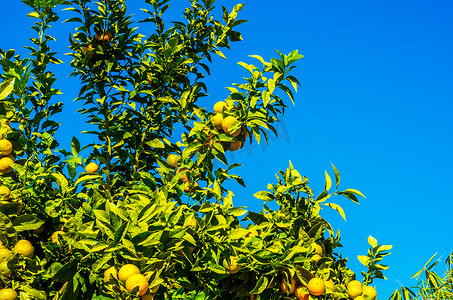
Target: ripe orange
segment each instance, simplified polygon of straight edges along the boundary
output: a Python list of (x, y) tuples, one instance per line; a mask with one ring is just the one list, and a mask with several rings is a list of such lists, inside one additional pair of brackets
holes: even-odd
[(355, 300), (364, 300), (366, 299), (362, 296), (358, 296), (353, 299)]
[(132, 264), (124, 264), (120, 269), (118, 273), (118, 278), (121, 282), (125, 283), (127, 279), (131, 276), (135, 274), (140, 274), (140, 271), (138, 267)]
[(10, 259), (13, 255), (11, 251), (5, 248), (4, 249), (0, 249), (0, 262), (6, 261)]
[(353, 299), (362, 294), (362, 286), (361, 282), (356, 280), (353, 280), (349, 282), (347, 286), (348, 295)]
[(141, 296), (141, 300), (152, 300), (154, 299), (152, 294), (151, 293), (147, 293)]
[(93, 55), (92, 49), (93, 51), (94, 49), (94, 48), (91, 44), (87, 44), (89, 45), (84, 46), (82, 50), (82, 53), (85, 55), (87, 55), (87, 52), (89, 57)]
[(108, 41), (111, 40), (112, 36), (113, 35), (109, 32), (108, 31), (105, 35), (104, 33), (103, 39), (104, 41)]
[(324, 281), (320, 278), (312, 278), (308, 283), (307, 287), (311, 295), (318, 296), (322, 295), (325, 291), (325, 285)]
[(312, 243), (312, 247), (314, 248), (314, 253), (319, 255), (320, 256), (324, 255), (323, 254), (323, 249), (320, 245), (316, 243)]
[(98, 171), (99, 169), (98, 165), (94, 162), (90, 162), (85, 168), (85, 171), (88, 173), (94, 173)]
[(221, 101), (220, 101), (216, 103), (215, 102), (213, 109), (215, 113), (219, 113), (223, 112), (223, 110), (227, 108), (227, 106), (225, 102)]
[(10, 189), (7, 187), (2, 185), (1, 187), (0, 185), (0, 200), (8, 200), (10, 195)]
[(334, 292), (334, 283), (332, 279), (328, 279), (330, 280), (325, 281), (326, 291), (330, 292)]
[(10, 173), (13, 169), (12, 170), (11, 164), (14, 164), (14, 159), (13, 159), (9, 156), (5, 156), (0, 159), (0, 173), (7, 174), (5, 173)]
[(234, 151), (232, 152), (239, 150), (241, 148), (242, 144), (242, 142), (240, 141), (233, 141), (235, 142), (231, 142), (229, 147), (228, 150), (230, 151)]
[(145, 294), (148, 290), (149, 285), (147, 279), (144, 275), (140, 274), (134, 274), (130, 276), (129, 276), (126, 281), (126, 289), (131, 292), (134, 288), (139, 287), (139, 291), (138, 295), (141, 296)]
[(168, 164), (176, 168), (178, 167), (178, 164), (179, 156), (175, 154), (171, 154), (167, 157), (166, 161)]
[(298, 300), (309, 300), (309, 295), (308, 291), (306, 287), (301, 285), (302, 286), (298, 286), (295, 291), (295, 295)]
[(104, 275), (104, 282), (106, 282), (110, 281), (111, 277), (118, 279), (118, 274), (116, 269), (115, 266), (112, 266), (105, 270)]
[(150, 290), (151, 293), (156, 293), (160, 286), (161, 285), (156, 285), (158, 286), (155, 286), (152, 288)]
[(190, 227), (196, 228), (197, 226), (197, 222), (195, 218), (194, 217), (190, 217), (192, 218), (187, 222), (185, 226), (192, 226)]
[(184, 185), (184, 191), (185, 193), (194, 192), (198, 187), (199, 186), (197, 182), (193, 183), (193, 184), (190, 182), (185, 182)]
[(290, 279), (291, 283), (291, 285), (288, 290), (288, 288), (287, 283), (285, 281), (283, 277), (281, 281), (281, 286), (280, 286), (282, 291), (286, 294), (291, 294), (295, 292), (296, 288), (296, 281), (292, 278)]
[(238, 258), (234, 257), (235, 256), (230, 256), (230, 262), (228, 262), (225, 258), (223, 261), (223, 267), (231, 274), (235, 274), (240, 270), (240, 266), (237, 265)]
[(176, 174), (183, 173), (180, 178), (183, 182), (188, 182), (188, 179), (187, 174), (189, 170), (188, 168), (184, 167), (183, 168), (179, 168), (176, 170)]
[(13, 148), (12, 145), (12, 144), (9, 140), (3, 139), (1, 140), (0, 141), (0, 148), (2, 151), (2, 155), (6, 156), (7, 155), (11, 153)]
[(212, 117), (211, 118), (211, 122), (214, 127), (218, 130), (221, 130), (222, 128), (222, 123), (224, 119), (222, 113), (218, 113)]
[(364, 298), (368, 300), (372, 300), (376, 299), (377, 295), (377, 293), (374, 287), (370, 286), (366, 286), (364, 287), (363, 288), (363, 294)]
[(24, 256), (25, 257), (32, 258), (34, 254), (34, 248), (30, 242), (26, 240), (21, 240), (16, 243), (16, 244), (13, 251), (14, 251), (15, 254), (20, 254)]
[(18, 299), (18, 295), (17, 295), (16, 291), (10, 288), (5, 288), (0, 290), (0, 299), (3, 300), (14, 300)]
[(230, 132), (229, 128), (231, 124), (238, 121), (234, 116), (228, 116), (224, 118), (222, 122), (222, 128), (224, 131), (224, 132), (229, 134), (235, 137), (241, 133), (241, 127), (239, 127), (236, 131), (232, 132)]

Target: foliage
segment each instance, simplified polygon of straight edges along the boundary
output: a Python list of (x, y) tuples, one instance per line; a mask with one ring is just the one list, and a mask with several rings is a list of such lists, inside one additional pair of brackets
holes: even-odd
[(395, 300), (428, 299), (453, 299), (453, 273), (452, 269), (453, 259), (453, 253), (451, 253), (445, 261), (446, 270), (443, 276), (438, 275), (434, 269), (440, 260), (433, 261), (437, 254), (431, 257), (421, 270), (411, 277), (418, 280), (420, 276), (425, 275), (425, 279), (418, 282), (416, 286), (409, 288), (404, 286), (394, 292), (389, 299)]
[[(244, 180), (231, 172), (240, 164), (227, 161), (225, 154), (232, 145), (268, 141), (268, 131), (277, 134), (274, 126), (285, 111), (284, 97), (292, 101), (299, 82), (291, 73), (295, 62), (303, 57), (297, 50), (266, 61), (258, 55), (251, 55), (259, 64), (238, 63), (250, 73), (242, 83), (232, 83), (222, 112), (212, 112), (199, 105), (199, 100), (209, 96), (204, 78), (210, 75), (209, 65), (214, 54), (224, 58), (223, 50), (242, 38), (236, 27), (246, 21), (237, 18), (244, 4), (238, 4), (230, 10), (222, 6), (222, 19), (215, 18), (214, 0), (193, 1), (184, 11), (182, 20), (171, 22), (164, 18), (170, 0), (146, 0), (146, 19), (139, 21), (154, 24), (154, 31), (149, 35), (139, 32), (127, 10), (125, 0), (101, 0), (94, 3), (88, 0), (23, 0), (33, 11), (27, 16), (38, 19), (33, 27), (39, 37), (31, 39), (30, 58), (22, 58), (13, 50), (1, 51), (0, 117), (2, 138), (12, 142), (12, 155), (3, 150), (0, 165), (5, 162), (1, 177), (2, 186), (12, 192), (4, 193), (0, 207), (0, 239), (2, 243), (0, 260), (7, 262), (0, 271), (0, 288), (13, 288), (24, 299), (137, 299), (139, 290), (122, 281), (122, 266), (132, 264), (147, 278), (147, 294), (158, 299), (294, 299), (282, 286), (294, 283), (303, 288), (315, 277), (336, 285), (318, 296), (323, 299), (348, 299), (347, 284), (356, 277), (339, 251), (341, 235), (320, 214), (322, 207), (330, 207), (346, 218), (342, 207), (330, 201), (332, 196), (344, 196), (357, 204), (362, 193), (354, 189), (339, 190), (340, 172), (334, 167), (335, 191), (327, 171), (324, 191), (315, 197), (308, 180), (291, 166), (277, 174), (277, 183), (268, 185), (268, 190), (255, 193), (255, 197), (264, 201), (262, 211), (256, 212), (233, 206), (233, 193), (225, 188), (224, 182), (231, 179), (244, 186)], [(65, 22), (76, 22), (77, 29), (70, 37), (72, 76), (80, 79), (81, 85), (77, 100), (83, 103), (79, 113), (86, 115), (93, 129), (85, 132), (97, 137), (96, 143), (82, 146), (76, 136), (72, 140), (70, 150), (60, 149), (54, 137), (59, 125), (53, 118), (62, 108), (63, 103), (54, 101), (62, 93), (54, 87), (56, 80), (50, 66), (61, 63), (48, 44), (54, 40), (48, 33), (49, 27), (59, 19), (54, 11), (63, 5), (72, 16)], [(378, 246), (374, 239), (370, 238), (371, 251), (358, 259), (368, 268), (363, 282), (366, 286), (376, 278), (383, 278), (384, 265), (378, 264), (390, 246)], [(17, 253), (8, 258), (18, 241), (27, 239), (34, 248), (34, 255), (30, 257)], [(214, 118), (229, 119), (231, 123), (216, 125)], [(177, 154), (177, 162), (166, 161), (169, 154)], [(90, 151), (89, 157), (83, 160), (81, 152)], [(224, 164), (215, 168), (216, 160)], [(182, 130), (181, 140), (175, 136)]]

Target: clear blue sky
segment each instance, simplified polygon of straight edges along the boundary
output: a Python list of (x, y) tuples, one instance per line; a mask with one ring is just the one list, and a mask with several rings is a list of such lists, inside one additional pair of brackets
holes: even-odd
[[(449, 1), (327, 1), (301, 1), (283, 0), (277, 1), (248, 0), (240, 16), (251, 21), (240, 26), (244, 41), (232, 44), (232, 51), (226, 52), (227, 60), (217, 59), (208, 82), (210, 97), (206, 106), (211, 109), (211, 104), (228, 96), (225, 87), (247, 75), (236, 62), (254, 63), (247, 55), (256, 54), (268, 60), (276, 54), (275, 48), (285, 53), (296, 49), (305, 56), (299, 63), (295, 73), (302, 85), (296, 97), (296, 106), (288, 109), (279, 130), (281, 136), (279, 140), (272, 140), (270, 146), (254, 145), (228, 156), (244, 165), (239, 171), (247, 185), (247, 190), (234, 184), (235, 206), (246, 205), (252, 210), (260, 210), (261, 202), (252, 196), (256, 191), (265, 190), (267, 182), (275, 182), (275, 172), (286, 168), (290, 159), (298, 170), (309, 178), (316, 193), (322, 192), (325, 169), (333, 176), (331, 162), (338, 168), (342, 176), (341, 188), (357, 188), (367, 196), (358, 206), (345, 198), (333, 199), (346, 210), (347, 223), (330, 211), (323, 211), (323, 216), (342, 232), (343, 256), (349, 257), (349, 266), (357, 273), (363, 270), (355, 256), (367, 253), (367, 235), (373, 235), (380, 243), (393, 245), (392, 254), (382, 262), (391, 266), (385, 274), (389, 280), (376, 282), (379, 299), (386, 299), (401, 283), (410, 286), (416, 282), (409, 278), (436, 252), (445, 259), (452, 249), (452, 222), (453, 197), (448, 193), (453, 181), (452, 139), (453, 57), (453, 2)], [(0, 47), (20, 49), (27, 41), (32, 20), (25, 18), (26, 8), (20, 1), (5, 1), (2, 5), (3, 17), (0, 21), (2, 32)], [(67, 63), (57, 68), (60, 75), (58, 83), (64, 94), (60, 99), (65, 105), (59, 139), (63, 145), (68, 145), (71, 137), (84, 129), (83, 117), (75, 120), (72, 116), (80, 103), (71, 103), (77, 92), (72, 85), (75, 79), (64, 78), (69, 72)], [(54, 49), (67, 53), (68, 32), (74, 24), (61, 24), (61, 31), (52, 32), (59, 42), (52, 45)], [(181, 9), (188, 1), (177, 0), (177, 5), (169, 11), (177, 18)], [(142, 5), (143, 1), (132, 0), (130, 4), (131, 11)], [(235, 1), (218, 1), (217, 6), (224, 5), (231, 9)], [(59, 56), (68, 63), (70, 58)]]

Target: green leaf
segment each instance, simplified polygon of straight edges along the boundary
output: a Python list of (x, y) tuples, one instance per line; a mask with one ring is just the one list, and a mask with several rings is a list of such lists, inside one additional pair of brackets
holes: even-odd
[(41, 220), (37, 217), (33, 215), (29, 214), (24, 214), (26, 215), (21, 215), (16, 218), (13, 223), (14, 229), (18, 232), (20, 232), (30, 230), (36, 230), (40, 228), (44, 223), (45, 222)]
[(40, 19), (40, 17), (38, 13), (36, 12), (31, 12), (27, 14), (28, 17)]
[(6, 98), (12, 91), (14, 87), (14, 85), (15, 79), (8, 79), (0, 84), (0, 100), (2, 100)]
[(340, 174), (336, 167), (332, 164), (332, 166), (334, 170), (336, 182), (336, 187), (337, 189), (340, 183)]
[(271, 99), (271, 94), (268, 90), (264, 90), (266, 91), (263, 91), (262, 95), (263, 101), (263, 106), (266, 107), (267, 107), (267, 106)]
[(270, 93), (273, 94), (275, 87), (275, 83), (274, 79), (270, 78), (269, 80), (268, 78), (267, 86)]
[(325, 190), (328, 191), (331, 187), (331, 179), (326, 170), (325, 172), (325, 176), (326, 180), (325, 185)]
[(266, 201), (272, 201), (274, 198), (272, 194), (270, 192), (266, 191), (255, 192), (254, 197), (255, 197), (261, 200)]
[(368, 238), (368, 239), (369, 246), (370, 244), (373, 248), (377, 246), (377, 240), (370, 235)]
[(361, 192), (355, 189), (348, 189), (342, 192), (346, 193), (350, 193), (362, 196), (362, 197), (366, 198)]
[(367, 266), (371, 261), (370, 257), (362, 255), (358, 255), (357, 257), (360, 262), (365, 266)]
[(337, 211), (342, 217), (346, 222), (346, 220), (345, 214), (342, 208), (338, 205), (334, 203), (324, 203), (326, 204), (321, 204), (329, 207), (330, 207)]
[(265, 275), (264, 273), (257, 282), (254, 288), (253, 289), (249, 294), (259, 294), (263, 292), (268, 286), (269, 281)]
[(15, 244), (17, 240), (17, 234), (11, 221), (6, 215), (1, 212), (0, 213), (0, 241), (6, 246)]

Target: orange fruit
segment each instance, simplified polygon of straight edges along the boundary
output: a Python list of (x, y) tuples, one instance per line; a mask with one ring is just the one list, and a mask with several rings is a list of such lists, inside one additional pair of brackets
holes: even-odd
[(370, 300), (375, 300), (377, 296), (377, 293), (374, 287), (370, 286), (366, 286), (364, 287), (363, 288), (363, 292), (362, 294), (365, 299)]
[(223, 110), (227, 108), (227, 106), (225, 102), (221, 101), (220, 101), (216, 103), (215, 102), (213, 109), (215, 113), (219, 113), (223, 112)]
[(221, 130), (222, 128), (222, 123), (224, 119), (222, 113), (218, 113), (212, 117), (211, 118), (211, 123), (217, 130)]
[(131, 276), (135, 274), (140, 274), (140, 271), (138, 267), (132, 264), (124, 264), (120, 269), (118, 273), (118, 278), (121, 282), (125, 283), (127, 279)]
[(196, 182), (192, 184), (193, 183), (189, 182), (190, 181), (184, 183), (184, 192), (188, 193), (190, 192), (194, 192), (197, 188), (199, 186), (197, 182)]
[(189, 170), (188, 168), (182, 167), (184, 168), (179, 168), (176, 170), (176, 174), (178, 174), (182, 172), (183, 173), (180, 178), (183, 182), (188, 182), (188, 179), (187, 174)]
[(235, 142), (231, 142), (229, 147), (228, 150), (230, 151), (234, 151), (232, 152), (239, 150), (241, 148), (242, 144), (242, 142), (240, 141), (233, 141)]
[(171, 154), (167, 157), (166, 161), (168, 164), (176, 168), (178, 167), (178, 164), (179, 156), (175, 154)]
[(155, 286), (152, 288), (150, 290), (151, 293), (156, 293), (160, 286), (161, 285), (156, 285), (158, 286)]
[(197, 226), (197, 222), (193, 216), (186, 224), (185, 226), (190, 226), (194, 228), (198, 227)]
[(5, 173), (10, 173), (13, 169), (12, 170), (11, 164), (14, 164), (14, 159), (8, 156), (5, 156), (0, 159), (0, 173), (7, 174)]
[(99, 169), (98, 165), (94, 162), (90, 162), (85, 168), (85, 172), (90, 173), (94, 173), (98, 171)]
[(44, 224), (42, 225), (37, 229), (32, 231), (33, 234), (40, 234), (44, 232), (45, 228)]
[(236, 257), (232, 256), (230, 256), (230, 261), (228, 262), (225, 258), (223, 261), (223, 267), (231, 274), (235, 274), (240, 270), (240, 266), (237, 265), (237, 263), (238, 259)]
[(362, 294), (362, 286), (361, 282), (356, 280), (353, 280), (349, 282), (347, 286), (348, 295), (353, 299)]
[(312, 243), (312, 247), (314, 248), (314, 253), (319, 255), (320, 256), (324, 255), (323, 254), (323, 249), (320, 245), (316, 243)]
[(2, 151), (2, 155), (6, 156), (7, 155), (11, 153), (13, 148), (12, 145), (12, 144), (9, 140), (3, 139), (1, 140), (0, 141), (0, 148)]
[(318, 296), (322, 295), (325, 291), (325, 285), (324, 281), (320, 278), (312, 278), (308, 283), (307, 287), (310, 294), (314, 296)]
[(152, 294), (150, 293), (145, 293), (145, 294), (141, 296), (141, 300), (152, 300), (154, 299)]
[(291, 283), (291, 285), (288, 290), (288, 288), (287, 283), (285, 281), (283, 277), (281, 281), (281, 286), (280, 286), (282, 291), (286, 294), (291, 294), (295, 292), (296, 288), (296, 281), (292, 278), (290, 279)]
[(234, 116), (228, 116), (224, 118), (222, 122), (222, 128), (224, 131), (224, 132), (229, 134), (235, 137), (241, 133), (241, 127), (239, 127), (236, 131), (232, 132), (230, 132), (229, 128), (231, 124), (238, 121)]
[(24, 256), (25, 257), (32, 258), (34, 254), (34, 248), (30, 242), (26, 240), (21, 240), (17, 242), (13, 250), (15, 254), (20, 254)]
[(4, 249), (0, 249), (0, 262), (6, 261), (10, 259), (13, 255), (13, 253), (9, 250), (5, 248)]
[(248, 126), (242, 125), (242, 130), (244, 138), (245, 139), (248, 137), (249, 133), (247, 129), (247, 127)]
[(61, 236), (65, 234), (65, 232), (63, 231), (57, 230), (59, 231), (55, 231), (51, 236), (51, 240), (53, 243), (57, 243), (60, 247), (61, 245), (61, 244), (59, 240), (59, 237), (57, 236), (61, 235)]
[(358, 296), (353, 299), (355, 300), (364, 300), (366, 299), (362, 296)]
[(116, 268), (113, 266), (112, 266), (105, 270), (104, 275), (104, 282), (106, 282), (110, 281), (111, 277), (118, 279), (118, 274)]
[(94, 50), (93, 46), (91, 44), (87, 44), (89, 45), (84, 46), (82, 50), (82, 52), (84, 55), (88, 55), (86, 54), (89, 53), (88, 56), (94, 55), (93, 54), (92, 50)]
[(16, 291), (10, 288), (5, 288), (0, 290), (0, 300), (14, 300), (18, 299), (18, 295), (17, 295)]
[(0, 200), (8, 200), (10, 195), (10, 189), (7, 187), (2, 185), (1, 187), (0, 185)]
[(134, 274), (130, 276), (129, 276), (126, 281), (126, 289), (131, 292), (134, 288), (139, 287), (139, 291), (138, 295), (141, 296), (145, 294), (148, 290), (149, 285), (147, 279), (144, 275), (140, 274)]
[(111, 40), (112, 36), (113, 35), (109, 32), (108, 31), (105, 35), (104, 33), (103, 39), (104, 41), (108, 41)]
[(332, 279), (328, 279), (330, 280), (325, 281), (326, 290), (330, 292), (334, 292), (334, 283)]
[(307, 288), (303, 286), (298, 286), (295, 291), (295, 295), (298, 300), (309, 300), (309, 294)]
[(11, 276), (12, 272), (11, 271), (8, 267), (8, 261), (4, 261), (0, 263), (0, 274), (1, 274), (6, 277), (7, 277)]

